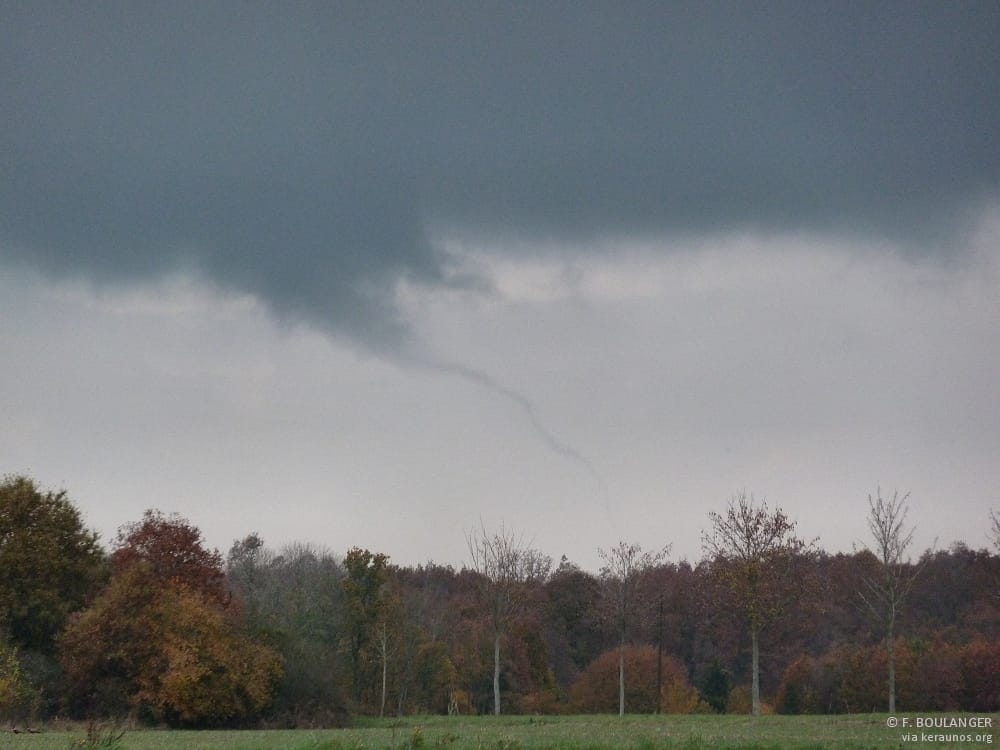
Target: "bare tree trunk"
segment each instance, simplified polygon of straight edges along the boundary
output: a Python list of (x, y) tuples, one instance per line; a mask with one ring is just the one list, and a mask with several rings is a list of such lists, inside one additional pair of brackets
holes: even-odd
[(659, 714), (662, 708), (663, 700), (662, 675), (663, 643), (663, 596), (661, 591), (659, 598), (657, 629), (658, 633), (657, 648), (657, 678), (656, 687), (657, 703), (654, 713)]
[(904, 525), (908, 509), (907, 505), (908, 493), (901, 498), (894, 492), (891, 499), (883, 499), (879, 488), (874, 499), (868, 495), (869, 511), (868, 524), (875, 542), (875, 548), (870, 550), (880, 562), (879, 575), (862, 576), (862, 587), (859, 593), (862, 599), (885, 630), (888, 673), (888, 709), (891, 714), (896, 711), (895, 676), (895, 621), (907, 595), (929, 556), (914, 567), (905, 560), (904, 555), (912, 540), (914, 528), (906, 529)]
[(758, 628), (755, 626), (751, 628), (752, 644), (752, 715), (759, 716), (761, 712), (760, 697), (759, 674), (759, 635)]
[(385, 624), (382, 622), (382, 629), (380, 635), (380, 641), (382, 661), (382, 678), (381, 693), (380, 718), (384, 717), (387, 692), (387, 671), (388, 649), (387, 634)]
[(493, 679), (494, 701), (494, 711), (495, 715), (499, 716), (501, 712), (500, 693), (500, 634), (498, 630), (495, 634), (494, 647), (494, 674)]
[(382, 684), (381, 695), (380, 718), (384, 717), (387, 691), (387, 662), (383, 657), (382, 672)]
[(619, 716), (624, 716), (625, 710), (625, 692), (624, 669), (624, 654), (625, 644), (624, 633), (619, 648)]
[(888, 623), (887, 634), (888, 677), (889, 698), (888, 709), (890, 714), (895, 713), (895, 654), (894, 631), (894, 612)]

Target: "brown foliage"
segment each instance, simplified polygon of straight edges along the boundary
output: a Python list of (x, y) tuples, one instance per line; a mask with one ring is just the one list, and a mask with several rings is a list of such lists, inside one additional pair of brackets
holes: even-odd
[[(910, 642), (899, 638), (896, 645), (898, 699), (901, 709), (909, 711), (949, 711), (962, 710), (995, 711), (1000, 705), (1000, 691), (996, 678), (1000, 671), (1000, 646), (992, 642), (978, 641), (962, 646), (951, 645), (939, 640)], [(841, 646), (818, 658), (802, 655), (787, 668), (777, 692), (776, 709), (782, 713), (853, 713), (885, 710), (885, 676), (887, 657), (885, 647), (879, 645), (868, 647)]]
[(779, 713), (786, 714), (805, 714), (818, 713), (818, 699), (816, 687), (813, 683), (813, 673), (816, 667), (815, 661), (811, 656), (803, 655), (790, 664), (786, 671), (777, 693), (776, 700), (776, 708)]
[(752, 643), (752, 713), (761, 713), (759, 654), (759, 639), (762, 628), (775, 620), (795, 597), (805, 595), (813, 582), (804, 573), (812, 570), (814, 566), (802, 564), (807, 560), (811, 562), (814, 554), (811, 543), (807, 544), (794, 535), (795, 525), (780, 508), (770, 511), (765, 501), (757, 502), (753, 496), (743, 492), (731, 499), (725, 514), (711, 513), (712, 531), (703, 535), (703, 547), (710, 560), (712, 575), (734, 594), (749, 625)]
[(88, 608), (74, 617), (64, 631), (60, 646), (72, 706), (80, 713), (118, 715), (127, 712), (137, 717), (187, 726), (242, 724), (256, 719), (268, 706), (281, 673), (281, 660), (269, 647), (254, 642), (239, 632), (224, 607), (223, 576), (219, 555), (202, 547), (199, 531), (182, 519), (148, 511), (141, 522), (124, 528), (119, 535), (111, 582)]
[(279, 657), (268, 647), (242, 638), (227, 623), (221, 611), (193, 592), (180, 589), (163, 602), (171, 607), (171, 622), (163, 637), (163, 671), (159, 674), (143, 675), (138, 700), (144, 700), (171, 723), (185, 725), (228, 725), (244, 723), (261, 714), (269, 705), (282, 670)]
[[(658, 709), (668, 713), (687, 713), (698, 712), (704, 709), (695, 689), (691, 686), (685, 669), (675, 658), (665, 655), (662, 662), (663, 690), (659, 697), (656, 692), (657, 650), (652, 646), (626, 646), (624, 650), (626, 681), (626, 705), (633, 713), (652, 713)], [(615, 648), (601, 655), (584, 670), (570, 690), (571, 711), (586, 713), (616, 713), (619, 706), (618, 683), (618, 668), (619, 650)]]
[(794, 536), (795, 525), (779, 507), (770, 512), (765, 500), (758, 501), (744, 492), (731, 499), (725, 514), (709, 513), (713, 531), (703, 534), (703, 546), (710, 562), (713, 575), (734, 593), (752, 630), (758, 631), (778, 616), (791, 599), (800, 592), (805, 580), (798, 573), (796, 563), (803, 558), (812, 558), (812, 546)]
[(969, 711), (987, 711), (994, 712), (1000, 710), (1000, 642), (979, 640), (965, 646), (959, 654), (961, 673), (963, 678), (962, 697), (962, 709)]

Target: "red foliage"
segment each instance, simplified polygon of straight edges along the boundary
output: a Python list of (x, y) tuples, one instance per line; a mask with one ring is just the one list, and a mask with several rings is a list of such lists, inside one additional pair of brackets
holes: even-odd
[(147, 565), (157, 579), (197, 591), (221, 603), (227, 601), (223, 560), (218, 550), (208, 550), (203, 546), (201, 532), (187, 520), (175, 514), (167, 516), (156, 510), (147, 510), (141, 521), (128, 524), (119, 530), (111, 560), (114, 574), (118, 574), (138, 564)]

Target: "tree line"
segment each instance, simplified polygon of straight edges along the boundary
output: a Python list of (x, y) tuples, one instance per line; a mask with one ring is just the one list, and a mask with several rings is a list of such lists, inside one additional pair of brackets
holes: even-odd
[(383, 553), (355, 547), (340, 555), (315, 545), (293, 544), (273, 550), (257, 532), (235, 541), (225, 556), (206, 546), (199, 530), (185, 518), (152, 510), (123, 526), (106, 550), (64, 492), (45, 491), (27, 476), (10, 476), (0, 482), (0, 721), (18, 723), (62, 717), (130, 719), (137, 722), (189, 727), (342, 725), (353, 716), (425, 713), (746, 712), (822, 713), (935, 710), (1000, 710), (1000, 523), (992, 514), (993, 551), (958, 544), (911, 558), (906, 495), (868, 497), (869, 544), (850, 553), (830, 554), (797, 536), (795, 525), (781, 510), (742, 492), (707, 517), (701, 561), (670, 561), (668, 545), (652, 551), (620, 540), (600, 551), (601, 569), (592, 574), (564, 558), (554, 561), (511, 530), (480, 527), (467, 533), (470, 563), (462, 568), (436, 564), (399, 566)]

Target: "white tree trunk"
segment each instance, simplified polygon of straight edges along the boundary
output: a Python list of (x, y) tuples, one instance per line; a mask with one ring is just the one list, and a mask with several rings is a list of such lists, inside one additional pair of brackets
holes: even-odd
[(501, 712), (500, 693), (500, 632), (495, 633), (494, 650), (494, 672), (493, 679), (494, 701), (494, 711), (495, 715), (499, 716)]
[(380, 642), (382, 662), (382, 675), (381, 694), (380, 717), (384, 717), (387, 694), (387, 672), (388, 650), (388, 645), (386, 627), (383, 622), (380, 637)]
[(752, 715), (759, 716), (761, 712), (760, 697), (759, 674), (759, 647), (758, 630), (755, 626), (751, 628), (752, 642)]
[(895, 668), (894, 615), (889, 622), (887, 632), (888, 681), (889, 695), (888, 710), (890, 714), (894, 714), (896, 709), (895, 682)]

